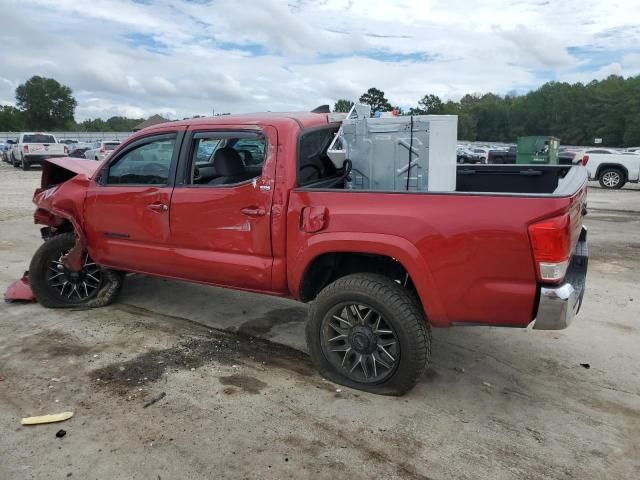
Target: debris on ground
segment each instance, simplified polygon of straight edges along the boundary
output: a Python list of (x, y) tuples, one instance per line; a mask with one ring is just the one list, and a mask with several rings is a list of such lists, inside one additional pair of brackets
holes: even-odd
[(21, 423), (23, 425), (33, 425), (40, 424), (53, 423), (67, 420), (73, 416), (74, 412), (61, 412), (63, 413), (52, 414), (40, 416), (28, 417), (22, 418)]
[(462, 367), (454, 367), (453, 369), (458, 372), (461, 373), (465, 373), (465, 369)]
[(488, 382), (484, 381), (482, 383), (483, 386), (490, 388), (492, 387), (492, 384)]
[(586, 369), (590, 369), (591, 367), (589, 363), (580, 363), (580, 367), (581, 366)]
[(151, 399), (143, 405), (143, 408), (146, 408), (152, 405), (162, 399), (166, 396), (166, 393), (165, 392), (161, 392), (161, 393)]
[(4, 381), (6, 377), (0, 374), (0, 381)]
[(66, 434), (67, 432), (65, 431), (67, 430), (61, 429), (55, 434), (56, 438), (63, 438)]

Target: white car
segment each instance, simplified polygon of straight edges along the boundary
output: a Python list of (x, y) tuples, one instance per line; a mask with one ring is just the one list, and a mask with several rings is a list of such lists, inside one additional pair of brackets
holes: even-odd
[(589, 149), (577, 153), (575, 158), (580, 159), (579, 162), (587, 168), (590, 180), (598, 180), (602, 187), (608, 189), (620, 189), (626, 182), (637, 183), (640, 179), (640, 155), (627, 152), (625, 153), (599, 153), (600, 151), (609, 149)]
[(480, 159), (481, 163), (485, 163), (484, 164), (488, 163), (488, 158), (490, 149), (489, 148), (481, 147), (473, 147), (472, 152)]
[(119, 146), (121, 142), (116, 140), (111, 141), (103, 141), (95, 142), (92, 148), (88, 150), (84, 153), (85, 158), (93, 160), (100, 161), (107, 157)]
[(46, 158), (57, 157), (65, 157), (68, 153), (68, 149), (67, 145), (58, 143), (54, 135), (43, 133), (32, 133), (23, 133), (19, 135), (16, 143), (11, 149), (9, 161), (16, 167), (21, 166), (23, 170), (29, 170), (30, 166), (34, 164), (41, 164)]

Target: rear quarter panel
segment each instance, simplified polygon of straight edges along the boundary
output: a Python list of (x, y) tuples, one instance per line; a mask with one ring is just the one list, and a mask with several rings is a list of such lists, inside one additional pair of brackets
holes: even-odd
[[(317, 255), (334, 251), (349, 251), (389, 255), (401, 262), (413, 280), (431, 323), (436, 326), (447, 326), (454, 322), (512, 326), (525, 326), (533, 319), (537, 293), (536, 277), (527, 228), (533, 221), (567, 211), (571, 202), (571, 198), (502, 196), (458, 194), (408, 194), (368, 192), (322, 191), (298, 189), (291, 193), (288, 212), (287, 255), (289, 288), (296, 298), (306, 268)], [(325, 228), (318, 233), (305, 233), (300, 228), (300, 214), (304, 206), (324, 206), (327, 212)]]

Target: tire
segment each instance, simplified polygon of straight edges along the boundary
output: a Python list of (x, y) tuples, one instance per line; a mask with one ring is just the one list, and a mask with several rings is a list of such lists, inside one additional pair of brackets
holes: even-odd
[[(353, 388), (382, 395), (401, 395), (413, 388), (429, 362), (431, 350), (431, 335), (430, 326), (421, 306), (414, 295), (397, 283), (380, 274), (358, 273), (339, 278), (321, 291), (311, 306), (306, 327), (306, 340), (312, 361), (321, 374), (332, 381)], [(339, 333), (335, 325), (343, 326), (344, 334)], [(340, 336), (346, 337), (330, 343)], [(337, 334), (335, 338), (326, 337)]]
[[(41, 245), (32, 258), (29, 269), (29, 283), (38, 302), (45, 307), (50, 308), (78, 307), (91, 308), (106, 306), (114, 301), (122, 286), (124, 275), (116, 271), (102, 268), (92, 262), (88, 255), (85, 258), (85, 265), (78, 278), (69, 278), (73, 273), (58, 265), (58, 274), (53, 264), (59, 263), (61, 257), (75, 245), (75, 235), (71, 233), (64, 233), (51, 238)], [(69, 286), (66, 292), (66, 286), (62, 287), (62, 294), (53, 282), (66, 282)], [(88, 277), (99, 279), (96, 282)], [(84, 281), (84, 290), (87, 294), (82, 294)]]
[(30, 164), (28, 160), (23, 156), (21, 164), (21, 167), (23, 171), (28, 171), (30, 168)]
[(615, 168), (606, 168), (600, 172), (599, 178), (599, 182), (602, 188), (609, 189), (619, 189), (623, 187), (626, 182), (625, 176), (623, 172), (619, 169)]
[(14, 155), (12, 153), (11, 158), (11, 162), (10, 162), (14, 168), (18, 168), (18, 163)]

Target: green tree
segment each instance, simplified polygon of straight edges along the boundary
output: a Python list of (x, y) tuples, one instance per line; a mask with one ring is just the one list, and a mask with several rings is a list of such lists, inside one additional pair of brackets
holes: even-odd
[(40, 130), (64, 129), (70, 127), (74, 124), (74, 113), (77, 103), (70, 88), (61, 84), (53, 79), (38, 76), (34, 76), (16, 89), (16, 99), (18, 108), (22, 111), (28, 128)]
[(338, 112), (347, 113), (350, 111), (354, 104), (354, 102), (346, 99), (339, 99), (339, 100), (335, 102), (334, 108), (334, 112)]
[(11, 106), (0, 106), (0, 131), (21, 131), (25, 129), (24, 120), (22, 112), (15, 107)]
[(372, 116), (379, 112), (383, 112), (390, 111), (392, 107), (388, 100), (385, 97), (384, 92), (376, 88), (369, 88), (359, 99), (360, 103), (368, 105), (371, 107), (371, 112)]
[(418, 108), (412, 108), (408, 111), (411, 115), (440, 114), (444, 114), (445, 105), (439, 97), (435, 95), (431, 94), (426, 94), (422, 99), (418, 101)]

